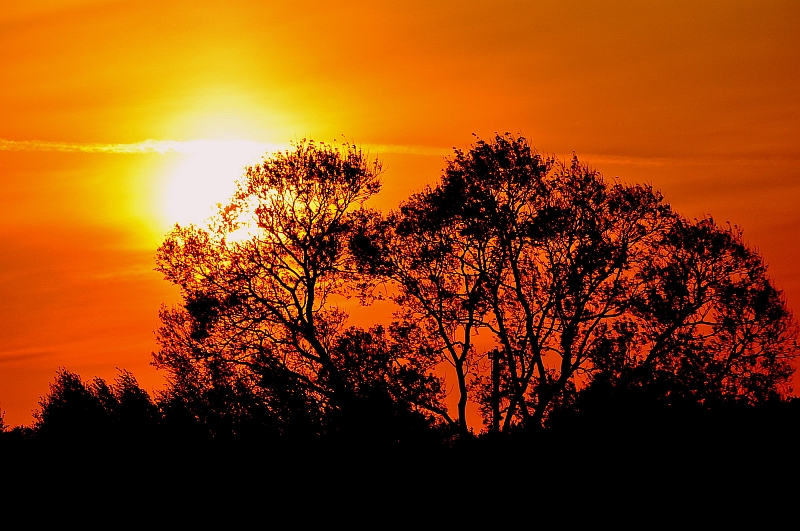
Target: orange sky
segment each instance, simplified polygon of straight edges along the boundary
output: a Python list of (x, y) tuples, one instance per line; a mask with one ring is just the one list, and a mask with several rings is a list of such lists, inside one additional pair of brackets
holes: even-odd
[(0, 405), (8, 425), (26, 424), (60, 365), (87, 377), (99, 375), (113, 380), (117, 367), (131, 369), (148, 391), (159, 388), (161, 376), (149, 366), (159, 305), (176, 301), (176, 291), (152, 271), (155, 248), (172, 221), (182, 221), (176, 197), (195, 204), (192, 213), (205, 212), (205, 202), (224, 201), (230, 169), (211, 160), (232, 153), (223, 143), (196, 144), (194, 140), (246, 140), (268, 146), (306, 137), (328, 141), (345, 135), (381, 156), (386, 168), (381, 204), (387, 208), (424, 183), (435, 180), (450, 147), (467, 148), (474, 133), (487, 138), (495, 132), (524, 133), (540, 151), (568, 156), (573, 152), (608, 176), (655, 185), (678, 211), (689, 216), (708, 215), (743, 226), (746, 240), (761, 252), (778, 287), (785, 290), (790, 306), (800, 312), (800, 275), (795, 265), (800, 246), (800, 78), (800, 3), (793, 1), (623, 2), (585, 1), (322, 2), (37, 0), (4, 3), (0, 10), (0, 306)]

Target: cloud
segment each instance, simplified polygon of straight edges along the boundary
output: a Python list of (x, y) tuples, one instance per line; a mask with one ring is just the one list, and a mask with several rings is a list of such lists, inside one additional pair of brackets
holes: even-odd
[[(50, 356), (57, 354), (57, 350), (51, 346), (47, 348), (33, 347), (27, 348), (3, 350), (0, 350), (0, 365), (13, 364), (21, 361), (25, 362), (35, 358)], [(58, 347), (63, 345), (54, 345)]]
[(122, 280), (134, 280), (140, 277), (154, 274), (154, 270), (152, 266), (136, 265), (128, 267), (85, 275), (84, 278), (91, 281)]
[[(266, 143), (244, 140), (192, 140), (186, 141), (149, 139), (141, 142), (131, 143), (79, 143), (58, 141), (20, 140), (0, 139), (0, 151), (99, 153), (133, 154), (144, 153), (180, 153), (189, 154), (213, 151), (243, 151), (260, 153), (281, 151), (290, 148), (290, 144)], [(360, 147), (366, 150), (381, 153), (424, 155), (448, 155), (452, 150), (435, 147), (377, 144), (364, 144)]]
[(206, 152), (209, 148), (213, 149), (223, 147), (251, 148), (263, 152), (283, 149), (285, 145), (236, 140), (194, 140), (190, 141), (158, 140), (149, 139), (141, 142), (133, 143), (77, 143), (69, 142), (29, 140), (21, 141), (0, 139), (0, 151), (29, 151), (52, 152), (101, 153), (133, 154), (138, 153), (199, 153)]
[(753, 155), (729, 155), (725, 154), (701, 156), (667, 157), (648, 157), (618, 156), (610, 154), (579, 154), (578, 157), (581, 162), (589, 162), (591, 166), (613, 165), (628, 166), (716, 166), (722, 164), (732, 166), (752, 166), (756, 165), (780, 167), (796, 167), (800, 161), (798, 156), (761, 154)]
[(418, 146), (391, 145), (385, 144), (366, 144), (361, 147), (366, 150), (375, 151), (379, 154), (384, 153), (422, 155), (434, 155), (443, 156), (452, 154), (452, 149), (438, 148), (434, 147)]

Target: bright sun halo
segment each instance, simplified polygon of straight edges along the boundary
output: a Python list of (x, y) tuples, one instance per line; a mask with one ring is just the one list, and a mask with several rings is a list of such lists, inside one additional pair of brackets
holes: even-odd
[(185, 153), (183, 160), (171, 170), (164, 192), (163, 216), (170, 225), (177, 223), (181, 225), (201, 224), (215, 212), (217, 203), (225, 204), (234, 193), (236, 180), (243, 175), (245, 166), (258, 163), (267, 152), (276, 150), (278, 146), (250, 141), (206, 140), (181, 142), (181, 152)]

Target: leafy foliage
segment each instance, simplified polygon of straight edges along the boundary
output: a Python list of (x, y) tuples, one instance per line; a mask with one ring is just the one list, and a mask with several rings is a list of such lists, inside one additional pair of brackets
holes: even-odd
[[(346, 143), (341, 147), (304, 141), (289, 150), (248, 169), (231, 203), (221, 209), (207, 228), (175, 227), (158, 252), (158, 270), (183, 290), (185, 303), (182, 308), (162, 309), (155, 365), (170, 371), (171, 387), (176, 402), (210, 404), (221, 399), (219, 406), (209, 407), (221, 416), (251, 415), (260, 410), (280, 432), (295, 430), (323, 432), (375, 421), (382, 413), (367, 405), (384, 401), (423, 418), (442, 410), (437, 380), (428, 373), (431, 366), (414, 361), (414, 349), (401, 349), (379, 328), (366, 331), (349, 328), (346, 314), (339, 305), (353, 294), (360, 277), (353, 266), (349, 243), (352, 224), (364, 213), (363, 202), (379, 191), (380, 164), (368, 161), (360, 150)], [(407, 388), (398, 388), (398, 382), (414, 383)]]
[[(569, 165), (537, 154), (524, 138), (498, 134), (492, 142), (478, 141), (469, 152), (456, 151), (437, 186), (424, 189), (382, 220), (374, 216), (360, 225), (358, 244), (364, 270), (381, 276), (398, 287), (395, 299), (405, 318), (422, 326), (444, 358), (454, 366), (458, 381), (460, 422), (465, 423), (464, 407), (470, 398), (480, 402), (486, 423), (494, 430), (508, 430), (517, 425), (540, 426), (553, 410), (573, 409), (582, 390), (599, 382), (618, 389), (634, 385), (660, 386), (663, 401), (685, 396), (701, 404), (709, 400), (761, 401), (781, 393), (792, 371), (790, 361), (795, 355), (795, 326), (780, 293), (770, 284), (762, 259), (743, 244), (739, 230), (719, 228), (710, 218), (692, 222), (675, 214), (652, 187), (609, 182), (574, 158)], [(492, 374), (479, 373), (473, 336), (482, 330), (490, 331), (497, 347), (492, 353)]]

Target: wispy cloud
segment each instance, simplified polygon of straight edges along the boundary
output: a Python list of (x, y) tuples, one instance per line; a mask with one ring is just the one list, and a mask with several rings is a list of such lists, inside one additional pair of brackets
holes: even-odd
[[(246, 140), (158, 140), (150, 139), (133, 143), (83, 143), (55, 141), (0, 139), (0, 151), (134, 154), (149, 153), (167, 154), (172, 153), (210, 155), (232, 155), (255, 160), (267, 153), (274, 153), (292, 148), (290, 143), (269, 143)], [(716, 165), (722, 163), (732, 165), (750, 165), (757, 164), (773, 166), (798, 165), (798, 157), (791, 155), (719, 155), (672, 157), (623, 156), (606, 153), (579, 153), (578, 158), (595, 166), (612, 165), (651, 166), (678, 165)], [(444, 157), (453, 154), (452, 148), (412, 145), (380, 144), (357, 144), (365, 151), (373, 155), (392, 154), (401, 154)]]
[[(70, 152), (77, 153), (109, 153), (126, 154), (149, 153), (182, 153), (189, 154), (213, 151), (242, 151), (258, 153), (276, 152), (290, 148), (290, 143), (267, 143), (244, 140), (192, 140), (186, 141), (149, 139), (141, 142), (131, 143), (82, 143), (54, 141), (0, 139), (0, 151)], [(442, 156), (451, 153), (450, 149), (423, 146), (376, 144), (362, 144), (361, 148), (371, 152), (383, 153), (426, 155), (437, 155)]]
[(92, 281), (123, 280), (130, 280), (145, 276), (151, 276), (155, 273), (152, 267), (139, 264), (129, 267), (90, 274), (83, 277), (84, 279)]
[(580, 161), (587, 161), (594, 165), (612, 164), (619, 165), (659, 166), (669, 164), (674, 164), (677, 160), (661, 157), (643, 157), (619, 156), (604, 154), (577, 154)]
[(799, 157), (785, 154), (777, 155), (764, 154), (740, 155), (715, 154), (674, 157), (660, 157), (654, 156), (650, 157), (620, 156), (609, 154), (585, 154), (577, 153), (578, 157), (581, 162), (587, 161), (591, 166), (601, 166), (606, 164), (640, 166), (705, 166), (722, 164), (736, 166), (745, 165), (750, 166), (757, 165), (780, 166), (796, 166)]
[(366, 144), (361, 147), (366, 150), (378, 152), (378, 154), (383, 153), (403, 154), (424, 155), (445, 156), (453, 153), (453, 149), (449, 149), (433, 147), (406, 145), (374, 144)]
[(57, 354), (56, 348), (62, 345), (48, 345), (47, 348), (35, 347), (24, 348), (18, 349), (0, 350), (0, 365), (14, 364), (18, 362), (25, 362), (29, 360)]
[(197, 140), (187, 141), (165, 140), (155, 140), (149, 139), (141, 142), (131, 143), (80, 143), (52, 141), (27, 140), (23, 141), (0, 139), (0, 150), (5, 151), (73, 152), (80, 153), (115, 153), (124, 154), (147, 153), (201, 153), (206, 152), (210, 149), (230, 148), (243, 149), (265, 152), (272, 152), (287, 148), (288, 144), (261, 143), (252, 141), (236, 140)]

